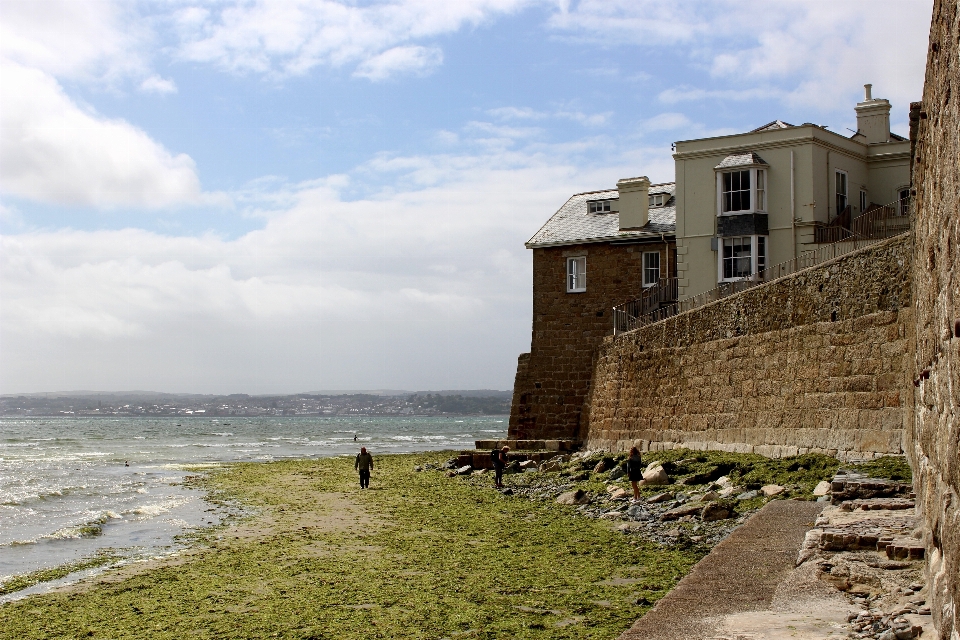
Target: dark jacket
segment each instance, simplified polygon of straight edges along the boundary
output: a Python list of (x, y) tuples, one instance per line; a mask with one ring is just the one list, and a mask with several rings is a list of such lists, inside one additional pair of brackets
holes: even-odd
[(371, 453), (361, 453), (357, 455), (355, 463), (355, 468), (362, 471), (373, 470), (373, 459)]

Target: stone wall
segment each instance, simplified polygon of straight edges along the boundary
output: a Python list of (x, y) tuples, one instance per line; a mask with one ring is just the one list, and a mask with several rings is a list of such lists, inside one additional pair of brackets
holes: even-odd
[(911, 132), (914, 143), (915, 235), (914, 281), (916, 325), (915, 398), (914, 417), (908, 439), (908, 453), (914, 469), (914, 485), (926, 529), (932, 612), (941, 639), (960, 640), (960, 450), (960, 246), (960, 75), (960, 11), (957, 0), (934, 1), (923, 102), (911, 109)]
[[(533, 322), (530, 354), (522, 354), (519, 359), (508, 431), (510, 439), (525, 440), (551, 439), (581, 440), (581, 411), (590, 383), (596, 349), (605, 337), (612, 334), (611, 307), (640, 297), (642, 291), (642, 253), (652, 251), (660, 251), (661, 274), (666, 276), (668, 261), (667, 244), (657, 243), (620, 244), (598, 243), (533, 249)], [(569, 294), (566, 289), (566, 259), (575, 256), (586, 256), (586, 292)]]
[(679, 446), (753, 452), (777, 456), (816, 451), (853, 458), (902, 452), (903, 431), (911, 416), (913, 353), (910, 283), (912, 246), (908, 237), (898, 237), (617, 338), (607, 338), (598, 351), (592, 388), (584, 407), (588, 447), (621, 450), (636, 445), (647, 450)]

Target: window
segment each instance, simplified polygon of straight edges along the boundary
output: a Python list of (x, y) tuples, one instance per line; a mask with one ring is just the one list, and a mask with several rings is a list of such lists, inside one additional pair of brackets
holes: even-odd
[(836, 173), (835, 183), (836, 189), (836, 214), (839, 215), (847, 207), (848, 203), (847, 174), (845, 171), (837, 170)]
[(663, 206), (665, 203), (667, 198), (667, 194), (653, 194), (649, 196), (649, 206)]
[(718, 215), (760, 212), (766, 212), (766, 170), (752, 168), (718, 173)]
[(658, 283), (660, 276), (660, 252), (643, 252), (643, 287), (652, 286)]
[(865, 212), (868, 206), (867, 197), (867, 192), (864, 190), (860, 190), (859, 195), (860, 212)]
[(729, 237), (720, 239), (722, 244), (718, 253), (720, 282), (734, 281), (753, 277), (768, 267), (768, 236), (743, 236), (741, 237)]
[(909, 204), (910, 192), (909, 188), (905, 188), (898, 190), (899, 207), (898, 208), (898, 215), (905, 216), (909, 214)]
[(588, 201), (588, 213), (609, 213), (611, 210), (611, 200), (605, 200), (603, 201)]
[(728, 172), (723, 174), (722, 209), (724, 213), (732, 212), (747, 211), (751, 210), (750, 203), (750, 170), (740, 171)]
[(586, 292), (586, 256), (567, 258), (567, 292)]

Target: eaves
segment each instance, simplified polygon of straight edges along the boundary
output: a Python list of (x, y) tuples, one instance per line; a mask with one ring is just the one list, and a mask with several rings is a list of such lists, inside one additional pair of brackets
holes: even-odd
[(675, 232), (651, 232), (647, 233), (632, 235), (623, 235), (567, 240), (552, 242), (525, 243), (525, 247), (529, 249), (557, 247), (586, 244), (608, 243), (617, 245), (647, 243), (655, 241), (661, 241), (668, 238), (675, 239)]

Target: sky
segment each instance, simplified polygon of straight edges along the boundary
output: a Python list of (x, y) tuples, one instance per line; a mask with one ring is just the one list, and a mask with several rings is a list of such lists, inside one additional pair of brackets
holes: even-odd
[(892, 129), (906, 136), (908, 103), (921, 97), (932, 0), (348, 0), (194, 1), (0, 0), (0, 392), (144, 390), (199, 393), (288, 393), (342, 389), (510, 389), (518, 355), (531, 347), (531, 254), (523, 245), (573, 192), (613, 188), (618, 178), (647, 174), (655, 183), (674, 179), (671, 142), (746, 131), (776, 119), (822, 124), (841, 134), (856, 128), (854, 108), (867, 82), (892, 103)]

